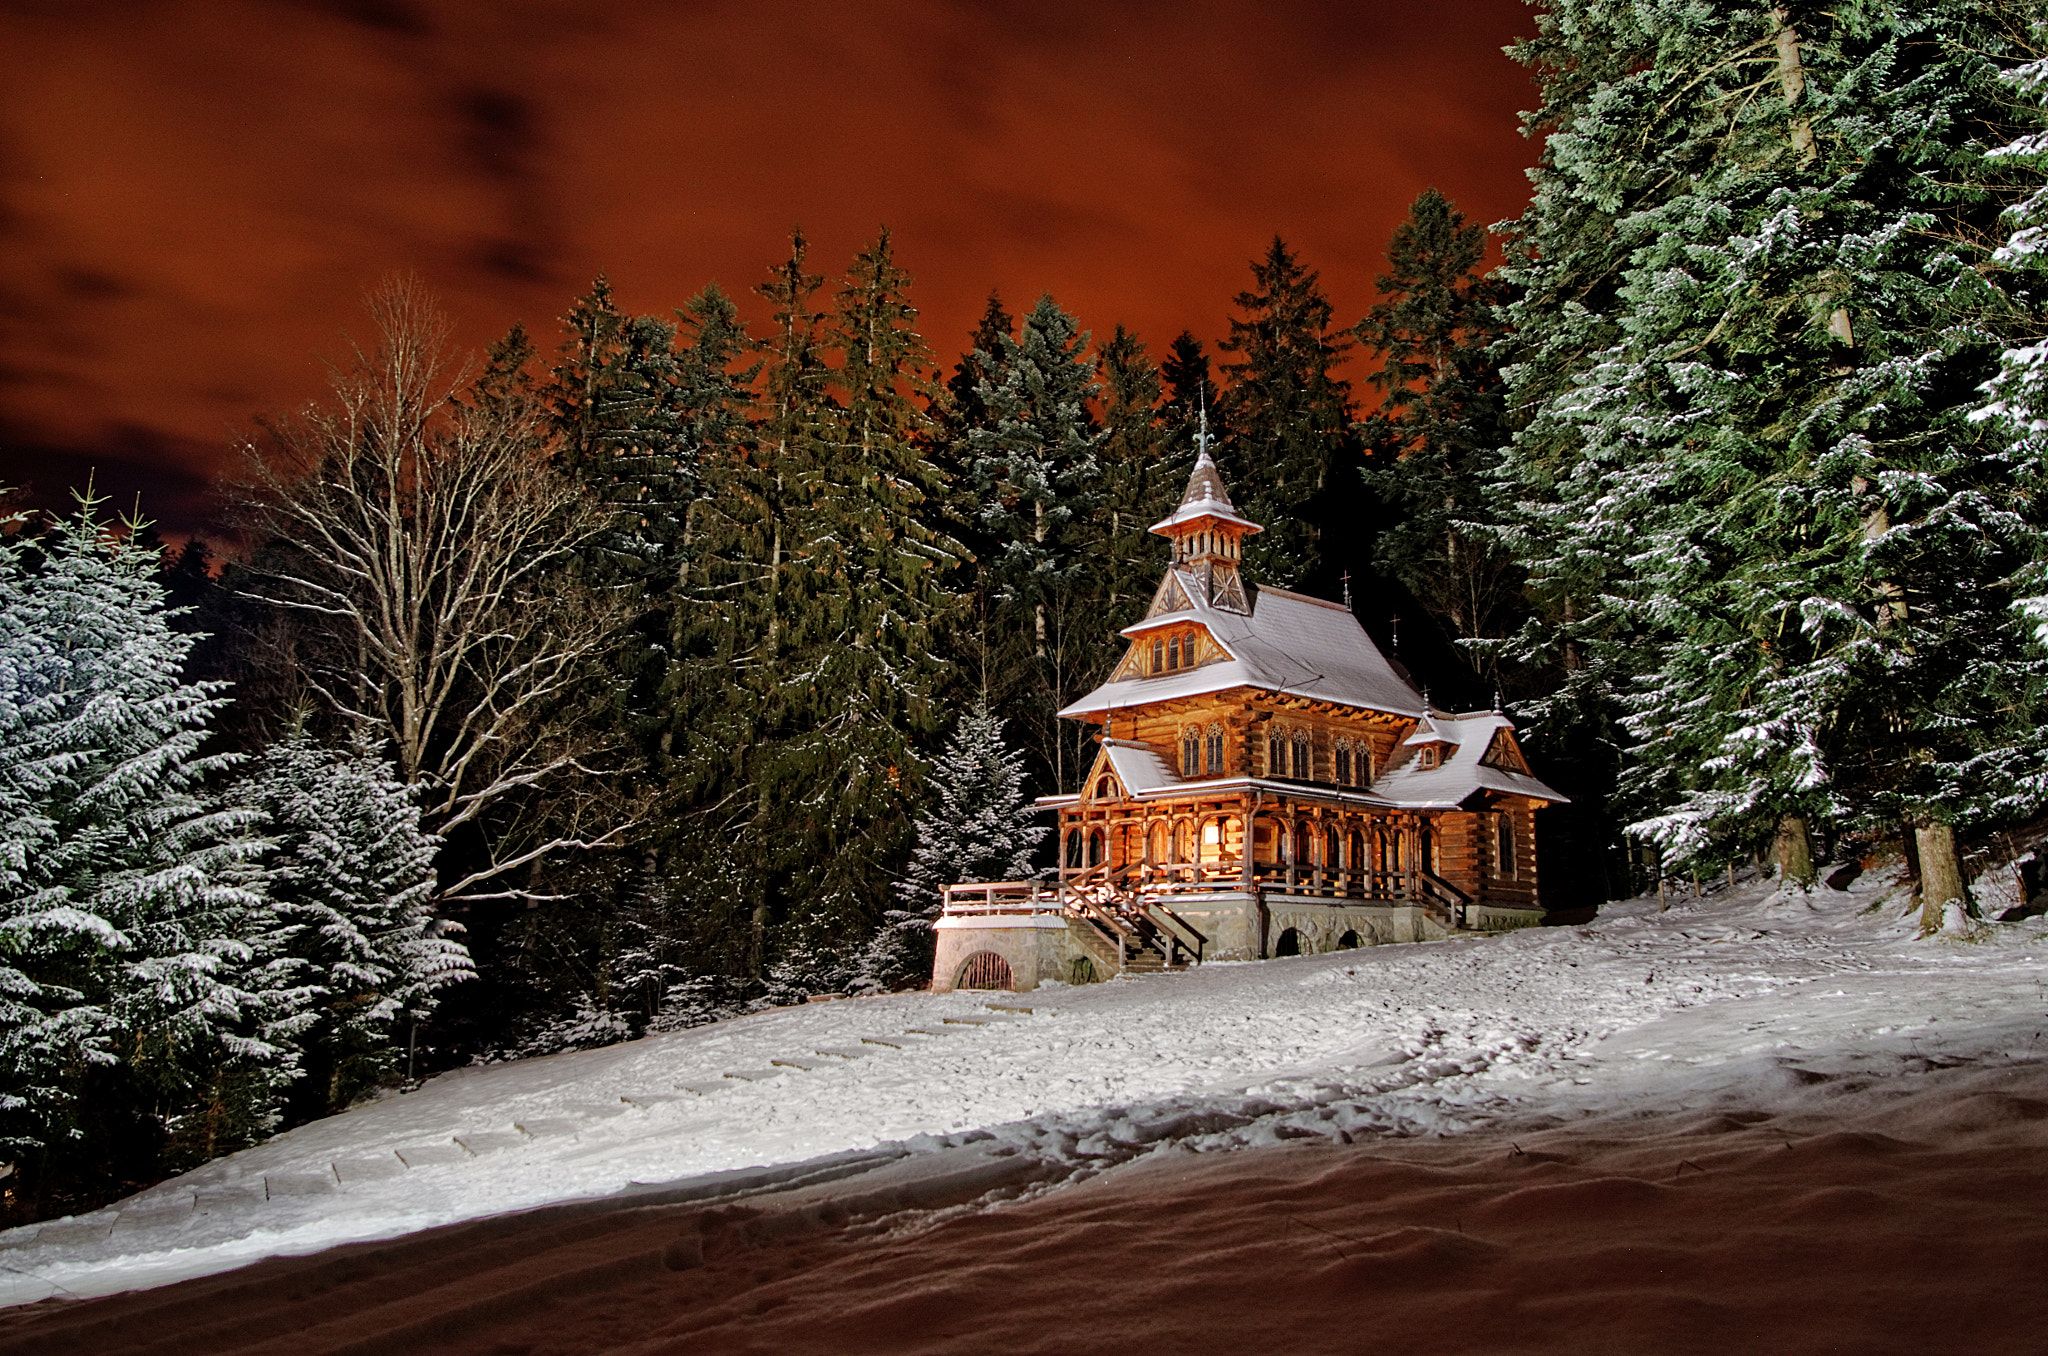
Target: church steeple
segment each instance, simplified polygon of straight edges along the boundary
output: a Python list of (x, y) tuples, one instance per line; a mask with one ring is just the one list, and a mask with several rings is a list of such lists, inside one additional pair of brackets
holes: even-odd
[[(1185, 585), (1198, 587), (1210, 605), (1246, 615), (1250, 611), (1239, 572), (1244, 538), (1264, 529), (1237, 512), (1210, 452), (1204, 409), (1197, 441), (1198, 457), (1179, 508), (1149, 530), (1174, 542), (1174, 554), (1168, 583), (1177, 574)], [(1172, 591), (1162, 586), (1162, 598)]]

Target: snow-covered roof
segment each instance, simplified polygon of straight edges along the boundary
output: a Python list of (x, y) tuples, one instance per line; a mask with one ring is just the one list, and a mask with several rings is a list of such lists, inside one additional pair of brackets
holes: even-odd
[[(1527, 773), (1482, 763), (1499, 730), (1513, 730), (1512, 719), (1496, 711), (1449, 717), (1433, 713), (1435, 735), (1420, 742), (1453, 744), (1435, 767), (1424, 768), (1415, 753), (1383, 772), (1375, 781), (1372, 789), (1403, 808), (1450, 808), (1461, 804), (1475, 793), (1486, 791), (1566, 804), (1568, 799)], [(1419, 742), (1411, 736), (1406, 745)]]
[(1192, 570), (1179, 570), (1189, 607), (1149, 617), (1121, 633), (1130, 637), (1172, 622), (1194, 622), (1204, 627), (1227, 657), (1192, 669), (1112, 680), (1058, 713), (1071, 719), (1097, 716), (1138, 705), (1241, 688), (1261, 689), (1417, 718), (1425, 712), (1421, 694), (1399, 676), (1348, 610), (1337, 604), (1271, 588), (1252, 591), (1249, 616), (1210, 605)]
[[(1527, 773), (1482, 763), (1499, 730), (1513, 730), (1512, 721), (1503, 714), (1488, 711), (1451, 718), (1436, 714), (1432, 742), (1452, 745), (1438, 766), (1424, 769), (1412, 753), (1364, 788), (1256, 777), (1182, 778), (1166, 756), (1149, 744), (1114, 738), (1102, 739), (1103, 759), (1131, 799), (1151, 799), (1186, 794), (1194, 790), (1213, 794), (1258, 790), (1279, 798), (1311, 798), (1386, 809), (1437, 809), (1457, 807), (1479, 791), (1564, 803), (1567, 799)], [(1084, 800), (1085, 794), (1040, 798), (1036, 803), (1045, 808), (1062, 808)]]
[(1150, 745), (1115, 739), (1103, 739), (1102, 744), (1110, 769), (1129, 795), (1138, 796), (1180, 783), (1181, 779), (1162, 756)]
[(1212, 518), (1242, 527), (1249, 533), (1262, 532), (1261, 526), (1240, 515), (1232, 503), (1215, 463), (1204, 445), (1201, 451), (1180, 505), (1174, 513), (1148, 529), (1154, 533), (1168, 534), (1176, 526), (1206, 518)]
[(1426, 709), (1423, 715), (1409, 735), (1401, 742), (1405, 745), (1419, 745), (1441, 742), (1457, 742), (1445, 735), (1437, 725), (1435, 713)]

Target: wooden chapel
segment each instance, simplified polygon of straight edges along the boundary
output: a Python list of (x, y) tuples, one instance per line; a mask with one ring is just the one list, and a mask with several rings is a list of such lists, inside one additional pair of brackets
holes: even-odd
[(1144, 618), (1120, 632), (1130, 644), (1106, 682), (1059, 714), (1100, 727), (1100, 750), (1078, 793), (1040, 798), (1057, 815), (1061, 864), (1056, 881), (958, 884), (947, 890), (932, 987), (1029, 989), (1045, 979), (1079, 982), (1210, 959), (1253, 959), (1524, 927), (1541, 921), (1534, 812), (1564, 798), (1533, 777), (1503, 712), (1440, 713), (1378, 649), (1346, 606), (1246, 581), (1240, 570), (1245, 539), (1263, 529), (1236, 511), (1204, 440), (1180, 507), (1150, 530), (1172, 543), (1171, 560)]

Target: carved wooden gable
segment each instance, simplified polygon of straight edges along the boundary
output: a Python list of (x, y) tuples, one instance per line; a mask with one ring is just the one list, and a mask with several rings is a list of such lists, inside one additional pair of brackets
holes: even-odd
[(1531, 776), (1531, 770), (1511, 730), (1504, 727), (1496, 731), (1481, 761), (1482, 765)]

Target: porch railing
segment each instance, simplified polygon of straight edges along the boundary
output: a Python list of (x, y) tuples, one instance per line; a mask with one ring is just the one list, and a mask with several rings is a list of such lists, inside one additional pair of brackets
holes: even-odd
[[(1222, 862), (1115, 868), (1106, 865), (1066, 869), (1057, 883), (1034, 881), (953, 884), (944, 888), (944, 915), (954, 918), (1059, 915), (1084, 923), (1105, 946), (1115, 946), (1120, 969), (1136, 954), (1154, 951), (1170, 967), (1186, 958), (1200, 964), (1210, 939), (1168, 903), (1169, 899), (1243, 885), (1242, 864)], [(1452, 930), (1467, 927), (1472, 897), (1429, 870), (1330, 870), (1301, 865), (1258, 864), (1251, 879), (1259, 887), (1312, 897), (1419, 905)]]

